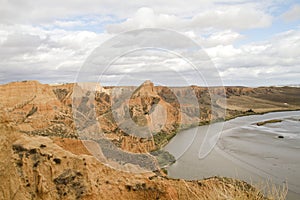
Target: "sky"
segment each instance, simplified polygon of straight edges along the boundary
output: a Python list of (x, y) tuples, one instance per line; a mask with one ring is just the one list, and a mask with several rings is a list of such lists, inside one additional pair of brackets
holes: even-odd
[[(81, 1), (77, 0), (51, 1), (41, 0), (37, 1), (31, 0), (22, 1), (10, 0), (0, 0), (0, 83), (6, 83), (14, 81), (37, 80), (43, 83), (62, 83), (79, 81), (83, 75), (82, 70), (91, 74), (85, 75), (88, 81), (99, 81), (104, 85), (138, 84), (147, 79), (154, 80), (155, 84), (186, 85), (206, 83), (210, 81), (207, 74), (213, 73), (220, 78), (222, 84), (227, 85), (258, 86), (299, 84), (300, 70), (300, 0), (233, 0), (229, 1), (217, 0), (156, 0), (148, 1), (144, 0), (134, 1), (92, 0)], [(201, 55), (210, 60), (210, 64), (203, 64), (195, 70), (188, 58), (203, 60), (198, 51), (193, 55), (185, 56), (181, 53), (173, 53), (178, 47), (187, 49), (186, 43), (191, 40), (201, 47)], [(116, 54), (128, 38), (128, 31), (141, 30), (136, 37), (129, 37), (131, 42), (126, 45), (134, 50), (146, 44), (150, 47), (153, 41), (146, 43), (141, 39), (155, 38), (156, 49), (144, 49), (132, 51), (123, 55)], [(93, 55), (93, 58), (108, 55), (110, 51), (116, 58), (108, 56), (111, 60), (110, 66), (104, 66), (99, 61), (90, 72), (87, 60)], [(149, 33), (148, 28), (159, 31)], [(97, 52), (97, 47), (101, 46), (102, 50)], [(161, 51), (160, 46), (169, 51)], [(107, 53), (102, 53), (105, 46)], [(207, 66), (214, 68), (211, 72)], [(165, 33), (171, 36), (165, 37)], [(94, 77), (89, 79), (90, 75)]]

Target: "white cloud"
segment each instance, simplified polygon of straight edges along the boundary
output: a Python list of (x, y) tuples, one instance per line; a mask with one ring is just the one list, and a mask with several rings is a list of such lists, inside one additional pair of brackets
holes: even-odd
[(282, 15), (283, 18), (288, 21), (293, 21), (300, 20), (300, 5), (298, 4), (296, 5), (295, 5), (289, 10), (283, 14)]
[(214, 47), (206, 49), (207, 52), (209, 56), (210, 56), (214, 59), (223, 58), (221, 59), (230, 58), (237, 56), (241, 53), (241, 50), (233, 47), (233, 45), (219, 45)]
[(133, 18), (129, 18), (124, 22), (120, 24), (116, 24), (108, 25), (107, 27), (107, 31), (115, 33), (122, 32), (135, 29), (144, 28), (165, 28), (174, 27), (177, 23), (180, 27), (180, 25), (183, 21), (183, 20), (173, 15), (161, 14), (156, 14), (152, 8), (143, 7), (143, 8), (138, 9)]
[(133, 17), (127, 19), (125, 22), (117, 24), (112, 24), (107, 26), (107, 30), (110, 32), (117, 33), (134, 29), (143, 28), (164, 28), (181, 31), (192, 30), (196, 31), (208, 29), (237, 29), (235, 30), (258, 28), (270, 26), (272, 21), (272, 17), (260, 10), (254, 5), (250, 4), (242, 5), (217, 6), (212, 9), (203, 11), (202, 11), (189, 18), (184, 18), (173, 15), (156, 13), (152, 8), (144, 7), (137, 10)]
[(237, 30), (246, 29), (258, 28), (270, 26), (272, 21), (272, 16), (271, 16), (258, 8), (254, 5), (250, 4), (246, 4), (244, 5), (238, 5), (222, 6), (200, 13), (192, 18), (190, 26), (193, 27), (197, 27), (201, 28), (205, 27), (209, 27), (225, 29), (233, 29)]
[[(13, 80), (34, 79), (56, 82), (62, 81), (72, 81), (75, 77), (76, 72), (93, 49), (113, 34), (139, 28), (164, 28), (178, 31), (188, 36), (205, 48), (220, 71), (225, 83), (232, 84), (246, 83), (265, 84), (263, 80), (271, 80), (275, 82), (290, 81), (298, 82), (300, 61), (300, 42), (300, 30), (292, 30), (279, 34), (264, 42), (247, 44), (237, 47), (237, 42), (245, 37), (240, 31), (250, 29), (265, 28), (271, 25), (273, 20), (277, 20), (276, 16), (271, 16), (273, 5), (280, 7), (281, 3), (269, 0), (265, 1), (235, 0), (229, 2), (221, 0), (169, 0), (163, 1), (157, 0), (149, 1), (145, 0), (124, 2), (107, 0), (99, 0), (76, 1), (70, 0), (36, 1), (30, 0), (21, 2), (1, 0), (0, 13), (0, 83)], [(153, 67), (152, 77), (163, 78), (172, 80), (161, 66), (175, 68), (182, 73), (189, 73), (182, 59), (170, 57), (162, 53), (157, 55), (147, 54), (131, 55), (115, 63), (124, 68), (112, 71), (107, 80), (120, 75), (134, 65), (140, 66), (140, 72), (135, 75), (147, 78), (149, 75), (140, 73), (149, 66)], [(166, 37), (162, 40), (158, 37), (154, 33), (153, 38), (157, 37), (154, 45), (166, 45), (172, 48), (181, 47), (187, 45), (172, 37)], [(290, 21), (299, 19), (299, 5), (295, 5), (280, 17)], [(138, 44), (145, 42), (138, 36), (133, 35)], [(109, 53), (118, 49), (110, 49), (107, 53)], [(118, 43), (114, 44), (118, 47)]]
[[(71, 18), (75, 16), (96, 15), (104, 15), (114, 16), (119, 19), (124, 19), (130, 17), (138, 8), (145, 7), (150, 7), (160, 13), (165, 13), (170, 15), (175, 14), (182, 16), (192, 16), (196, 12), (214, 4), (215, 3), (219, 3), (226, 2), (223, 0), (167, 0), (163, 1), (159, 0), (154, 0), (150, 1), (146, 0), (120, 2), (116, 0), (87, 0), (83, 1), (65, 0), (63, 1), (59, 0), (45, 1), (47, 0), (34, 1), (36, 0), (16, 1), (0, 0), (1, 5), (0, 10), (0, 23), (48, 23), (54, 20)], [(246, 3), (250, 0), (232, 0), (231, 3)], [(261, 1), (256, 0), (257, 3)]]
[(254, 43), (236, 47), (232, 45), (221, 45), (214, 47), (208, 48), (207, 52), (221, 72), (222, 77), (227, 84), (233, 84), (239, 82), (243, 82), (243, 80), (248, 80), (248, 83), (244, 82), (244, 84), (257, 85), (262, 84), (264, 85), (275, 84), (279, 82), (298, 82), (300, 71), (300, 30), (294, 30), (281, 33), (274, 36), (269, 40), (262, 43)]
[[(98, 46), (101, 42), (110, 37), (110, 34), (97, 34), (93, 32), (85, 31), (68, 31), (60, 29), (48, 30), (41, 28), (30, 26), (21, 25), (7, 26), (2, 25), (0, 35), (0, 45), (1, 59), (0, 63), (1, 71), (1, 82), (12, 80), (34, 79), (52, 81), (52, 82), (73, 81), (78, 70), (82, 63), (94, 48)], [(229, 30), (215, 32), (205, 37), (200, 37), (193, 31), (185, 33), (192, 37), (200, 43), (206, 48), (208, 54), (220, 71), (225, 84), (260, 84), (264, 85), (269, 84), (266, 80), (275, 82), (290, 81), (297, 82), (300, 71), (300, 30), (294, 30), (281, 33), (264, 42), (248, 44), (237, 47), (233, 43), (242, 37), (239, 33)], [(169, 77), (164, 79), (171, 81), (175, 78), (168, 76), (166, 69), (173, 70), (174, 66), (179, 73), (186, 73), (190, 69), (182, 60), (163, 53), (146, 54), (143, 52), (127, 56), (115, 63), (117, 71), (112, 68), (111, 72), (108, 76), (122, 77), (126, 70), (131, 69), (133, 65), (138, 65), (139, 70), (135, 71), (135, 77), (146, 78), (150, 76), (157, 80), (164, 77)], [(180, 42), (169, 36), (168, 40), (159, 41), (159, 37), (157, 43), (174, 46), (182, 46)], [(145, 73), (150, 65), (154, 72)], [(138, 36), (134, 36), (136, 40), (140, 40)]]
[(219, 45), (223, 45), (224, 46), (233, 44), (239, 40), (243, 39), (245, 37), (237, 32), (230, 30), (223, 30), (221, 31), (217, 31), (212, 33), (205, 37), (200, 33), (201, 34), (196, 34), (195, 32), (191, 31), (185, 32), (185, 36), (186, 35), (197, 42), (200, 46), (204, 48), (215, 47)]
[(9, 80), (14, 80), (33, 79), (44, 80), (61, 79), (62, 77), (69, 76), (68, 80), (63, 78), (66, 81), (73, 81), (76, 75), (76, 72), (83, 63), (87, 56), (103, 41), (110, 37), (108, 34), (97, 34), (93, 32), (85, 31), (67, 31), (59, 29), (47, 30), (27, 25), (15, 25), (11, 26), (7, 25), (1, 25), (0, 42), (0, 63), (1, 73), (5, 75), (1, 77), (0, 81), (5, 82)]
[(78, 20), (70, 21), (72, 20), (67, 21), (57, 20), (53, 23), (54, 26), (58, 26), (63, 28), (65, 27), (69, 28), (67, 27), (83, 26), (85, 25), (82, 21)]
[(231, 44), (235, 41), (242, 38), (241, 34), (234, 32), (230, 30), (226, 30), (224, 31), (214, 33), (209, 37), (209, 41), (212, 43)]

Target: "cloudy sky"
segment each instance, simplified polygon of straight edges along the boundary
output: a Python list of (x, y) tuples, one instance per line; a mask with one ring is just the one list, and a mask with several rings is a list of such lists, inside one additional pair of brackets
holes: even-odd
[[(201, 46), (217, 70), (222, 80), (225, 85), (242, 85), (249, 86), (299, 84), (300, 70), (300, 1), (294, 0), (233, 0), (229, 1), (217, 0), (168, 0), (162, 1), (156, 0), (148, 1), (144, 0), (134, 1), (92, 0), (81, 1), (77, 0), (51, 1), (42, 0), (38, 1), (30, 0), (23, 1), (9, 0), (0, 0), (0, 83), (34, 79), (44, 83), (76, 82), (80, 71), (86, 60), (96, 47), (122, 33), (136, 29), (149, 28), (156, 28), (170, 30), (191, 39)], [(185, 60), (166, 52), (160, 53), (151, 51), (143, 50), (138, 53), (134, 52), (116, 60), (100, 80), (104, 85), (117, 84), (112, 80), (118, 80), (134, 71), (136, 75), (130, 79), (148, 79), (175, 80), (179, 72), (183, 78), (187, 78), (194, 74)], [(181, 45), (182, 41), (174, 39), (167, 42), (171, 45)], [(157, 37), (158, 42), (166, 43), (163, 37)]]

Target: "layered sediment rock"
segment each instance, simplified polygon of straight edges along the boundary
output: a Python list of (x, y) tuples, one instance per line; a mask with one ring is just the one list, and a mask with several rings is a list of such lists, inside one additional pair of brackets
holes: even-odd
[[(232, 195), (240, 185), (248, 190), (243, 192), (247, 195), (251, 187), (245, 183), (231, 180), (221, 180), (217, 178), (200, 181), (193, 181), (173, 180), (163, 176), (158, 172), (143, 172), (143, 164), (147, 161), (151, 165), (157, 164), (149, 159), (164, 153), (155, 150), (166, 144), (171, 137), (180, 129), (225, 117), (221, 115), (226, 108), (228, 118), (246, 114), (276, 110), (292, 110), (300, 108), (300, 88), (282, 88), (268, 87), (256, 88), (234, 87), (225, 87), (225, 94), (222, 88), (209, 88), (195, 86), (175, 88), (156, 86), (148, 80), (138, 88), (132, 87), (102, 87), (98, 86), (91, 90), (90, 84), (83, 87), (77, 84), (68, 84), (51, 86), (34, 81), (7, 83), (0, 86), (0, 180), (0, 199), (113, 199), (117, 197), (123, 199), (196, 199), (202, 197), (208, 199), (213, 192), (220, 186), (220, 191), (226, 187)], [(89, 133), (85, 138), (78, 135), (78, 131)], [(141, 162), (137, 162), (133, 153), (139, 153)], [(135, 162), (127, 163), (121, 160), (123, 156)], [(124, 172), (125, 170), (139, 172), (135, 174)], [(108, 155), (114, 155), (117, 159), (110, 159)], [(150, 151), (154, 151), (151, 155), (143, 156)], [(210, 183), (214, 187), (207, 187)]]
[[(291, 88), (285, 87), (281, 88), (269, 87), (251, 88), (241, 87), (209, 88), (195, 86), (187, 87), (172, 87), (156, 86), (148, 80), (138, 87), (102, 87), (98, 84), (93, 83), (56, 85), (52, 86), (34, 81), (12, 82), (0, 86), (0, 102), (1, 122), (14, 126), (17, 130), (34, 135), (68, 137), (78, 138), (78, 128), (85, 129), (88, 133), (93, 132), (103, 134), (117, 146), (131, 152), (142, 152), (155, 150), (167, 142), (166, 138), (170, 138), (180, 129), (217, 120), (230, 118), (241, 115), (276, 110), (290, 110), (299, 108), (299, 88)], [(225, 109), (228, 114), (224, 117)]]

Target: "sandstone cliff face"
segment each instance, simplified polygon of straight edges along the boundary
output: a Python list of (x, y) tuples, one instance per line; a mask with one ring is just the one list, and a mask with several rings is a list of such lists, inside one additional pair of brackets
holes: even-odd
[[(266, 88), (226, 87), (225, 90), (219, 87), (209, 88), (195, 86), (171, 88), (162, 86), (154, 86), (153, 82), (147, 81), (137, 88), (133, 87), (102, 87), (93, 83), (56, 85), (56, 86), (45, 85), (35, 81), (25, 81), (6, 84), (0, 86), (0, 105), (1, 119), (11, 124), (19, 130), (34, 135), (73, 137), (78, 137), (77, 131), (75, 127), (74, 116), (80, 126), (85, 128), (87, 132), (98, 132), (103, 133), (117, 146), (127, 151), (134, 152), (146, 152), (154, 150), (167, 143), (166, 138), (170, 138), (180, 129), (212, 121), (241, 115), (274, 110), (283, 110), (296, 109), (300, 101), (299, 88)], [(75, 112), (74, 114), (74, 104), (78, 106)], [(226, 108), (227, 116), (223, 115)]]
[(130, 108), (132, 117), (137, 119), (145, 117), (147, 121), (146, 124), (149, 128), (152, 133), (155, 132), (164, 131), (169, 132), (176, 129), (175, 125), (179, 123), (181, 117), (181, 113), (179, 111), (179, 104), (173, 104), (169, 102), (164, 100), (159, 94), (153, 83), (149, 81), (144, 82), (139, 88), (135, 90), (130, 101)]
[(53, 92), (52, 87), (48, 85), (43, 85), (36, 81), (26, 81), (24, 82), (17, 82), (4, 85), (1, 86), (0, 94), (1, 96), (0, 102), (1, 112), (4, 115), (1, 119), (6, 121), (11, 124), (18, 127), (19, 130), (26, 131), (34, 131), (41, 130), (52, 127), (53, 129), (58, 128), (65, 128), (56, 123), (53, 120), (64, 114), (68, 115), (70, 110), (66, 110), (64, 105), (57, 97)]
[[(131, 152), (147, 152), (152, 151), (167, 143), (168, 139), (181, 129), (207, 122), (241, 115), (274, 110), (283, 110), (296, 109), (300, 101), (299, 88), (285, 88), (263, 87), (257, 88), (235, 87), (228, 87), (224, 89), (220, 87), (208, 88), (195, 86), (187, 87), (173, 87), (156, 86), (148, 80), (139, 87), (102, 87), (94, 83), (74, 84), (68, 84), (52, 86), (33, 81), (8, 83), (0, 86), (0, 102), (1, 122), (12, 125), (22, 132), (33, 135), (56, 136), (77, 138), (78, 134), (74, 120), (80, 123), (79, 127), (84, 127), (87, 133), (98, 132), (108, 138), (118, 147)], [(77, 112), (74, 113), (74, 104), (78, 106)], [(224, 116), (225, 108), (227, 114)]]

